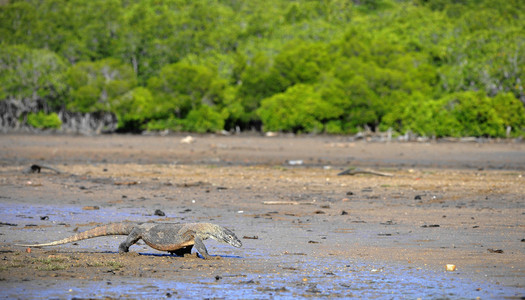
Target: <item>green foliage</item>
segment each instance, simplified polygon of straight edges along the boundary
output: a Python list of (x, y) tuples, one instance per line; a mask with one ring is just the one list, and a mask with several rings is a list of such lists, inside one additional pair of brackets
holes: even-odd
[(341, 134), (345, 133), (343, 129), (343, 125), (342, 121), (338, 120), (330, 120), (332, 121), (328, 121), (325, 125), (325, 132), (329, 134)]
[(504, 136), (505, 130), (503, 121), (498, 115), (492, 104), (491, 99), (487, 97), (483, 92), (474, 92), (468, 91), (454, 94), (450, 96), (446, 97), (448, 103), (455, 117), (462, 126), (463, 134), (469, 136)]
[(27, 122), (30, 126), (41, 129), (58, 129), (61, 127), (62, 123), (60, 119), (56, 113), (45, 114), (42, 110), (37, 113), (31, 113), (27, 115)]
[(153, 97), (151, 93), (148, 89), (141, 87), (136, 87), (136, 88), (117, 98), (112, 102), (112, 111), (116, 112), (118, 120), (118, 129), (126, 131), (130, 130), (143, 129), (146, 123), (153, 115), (154, 110), (153, 103)]
[(66, 87), (63, 81), (63, 73), (67, 67), (61, 58), (54, 53), (47, 50), (31, 49), (21, 45), (8, 46), (0, 47), (0, 99), (8, 99), (33, 100), (42, 99), (47, 102), (44, 104), (54, 107), (60, 105), (60, 98), (65, 91)]
[(509, 126), (513, 130), (512, 134), (515, 136), (523, 135), (525, 131), (525, 108), (523, 104), (517, 99), (516, 99), (512, 93), (501, 93), (492, 98), (492, 105), (498, 117), (502, 119), (503, 124), (505, 127)]
[(201, 65), (194, 65), (184, 62), (180, 62), (163, 67), (158, 76), (151, 78), (148, 83), (148, 88), (154, 93), (157, 109), (156, 113), (158, 117), (166, 117), (173, 115), (179, 118), (184, 118), (193, 109), (200, 107), (203, 103), (213, 105), (222, 102), (222, 93), (225, 83), (218, 78), (215, 70)]
[(263, 122), (264, 126), (264, 130), (273, 131), (287, 131), (310, 132), (322, 132), (323, 128), (323, 121), (337, 117), (338, 110), (329, 103), (323, 100), (320, 93), (316, 91), (309, 85), (299, 84), (289, 88), (283, 93), (277, 94), (262, 101), (261, 106), (257, 111)]
[(270, 73), (271, 61), (269, 57), (261, 53), (257, 53), (249, 62), (243, 62), (245, 61), (244, 57), (240, 57), (243, 61), (240, 63), (242, 67), (239, 78), (237, 82), (238, 86), (237, 92), (237, 96), (244, 112), (241, 115), (241, 120), (245, 123), (258, 118), (254, 111), (260, 106), (260, 101), (265, 98), (270, 96), (277, 91), (275, 84), (273, 84), (272, 79), (273, 79)]
[(266, 130), (342, 134), (353, 133), (365, 127), (384, 130), (391, 128), (401, 133), (409, 130), (421, 135), (450, 136), (506, 136), (506, 127), (511, 127), (513, 136), (524, 136), (525, 28), (525, 2), (518, 0), (417, 0), (403, 1), (385, 0), (269, 1), (94, 0), (7, 1), (0, 8), (0, 100), (17, 100), (30, 110), (39, 109), (48, 112), (71, 111), (89, 113), (103, 111), (117, 114), (119, 130), (185, 130), (203, 132), (240, 127), (244, 129), (261, 126)]
[(146, 124), (146, 129), (150, 131), (160, 131), (169, 129), (177, 132), (178, 131), (182, 131), (184, 126), (183, 121), (174, 117), (168, 117), (170, 118), (160, 119), (156, 119), (152, 120)]
[(398, 104), (395, 109), (385, 115), (382, 126), (383, 130), (390, 127), (399, 132), (411, 131), (420, 135), (441, 137), (444, 136), (459, 136), (463, 133), (461, 125), (451, 111), (451, 107), (447, 99), (437, 100), (428, 99), (421, 93), (417, 92), (412, 95), (401, 93), (394, 95), (398, 100)]
[(410, 130), (421, 135), (428, 135), (440, 137), (447, 136), (482, 136), (505, 137), (507, 125), (513, 129), (512, 135), (517, 136), (522, 134), (525, 127), (525, 110), (519, 100), (509, 93), (498, 95), (492, 99), (481, 92), (466, 91), (448, 95), (438, 100), (429, 100), (419, 93), (407, 98), (398, 108), (385, 116), (382, 128), (391, 127), (398, 131)]
[(186, 131), (202, 133), (209, 132), (216, 132), (221, 130), (224, 128), (225, 120), (227, 117), (227, 111), (217, 112), (207, 105), (203, 105), (198, 108), (190, 111), (185, 119), (171, 117), (160, 119), (155, 119), (148, 122), (145, 127), (148, 130), (153, 130), (155, 131), (169, 129), (175, 131)]
[(227, 113), (222, 113), (214, 111), (212, 108), (206, 105), (203, 105), (198, 108), (191, 111), (189, 113), (185, 120), (183, 129), (187, 131), (202, 133), (209, 132), (216, 132), (221, 130), (224, 128), (225, 120), (225, 114), (227, 117)]
[(319, 43), (306, 43), (299, 41), (294, 41), (284, 47), (284, 48), (275, 58), (273, 67), (270, 71), (270, 77), (273, 82), (275, 91), (280, 92), (284, 91), (289, 87), (295, 84), (304, 83), (314, 83), (319, 77), (324, 70), (328, 68), (330, 60), (327, 50), (327, 45)]
[(73, 111), (86, 112), (107, 111), (111, 111), (112, 102), (132, 89), (136, 84), (135, 76), (131, 68), (115, 59), (109, 58), (103, 60), (92, 62), (82, 62), (73, 66), (68, 70), (66, 75), (68, 84), (71, 89), (71, 99), (67, 104), (67, 108)]

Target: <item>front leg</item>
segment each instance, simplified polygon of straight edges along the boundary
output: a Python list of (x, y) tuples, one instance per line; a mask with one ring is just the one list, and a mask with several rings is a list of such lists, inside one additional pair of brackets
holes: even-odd
[(141, 237), (140, 230), (139, 230), (136, 228), (131, 231), (126, 240), (119, 245), (119, 253), (122, 254), (128, 252), (129, 252), (129, 247), (137, 242)]
[(195, 235), (194, 238), (194, 246), (197, 251), (205, 258), (203, 259), (218, 259), (221, 257), (213, 257), (209, 255), (205, 246), (203, 242), (199, 237)]

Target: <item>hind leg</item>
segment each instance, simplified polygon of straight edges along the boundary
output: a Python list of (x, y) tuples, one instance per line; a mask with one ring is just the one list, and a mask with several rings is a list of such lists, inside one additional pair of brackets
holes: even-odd
[(129, 252), (129, 247), (134, 244), (139, 240), (141, 239), (141, 237), (140, 230), (134, 228), (128, 236), (126, 240), (119, 245), (119, 253), (124, 253)]

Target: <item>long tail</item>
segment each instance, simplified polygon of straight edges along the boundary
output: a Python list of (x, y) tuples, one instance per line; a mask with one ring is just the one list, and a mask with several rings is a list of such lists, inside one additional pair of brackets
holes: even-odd
[(47, 243), (35, 244), (16, 244), (16, 246), (34, 247), (38, 247), (51, 246), (69, 243), (92, 238), (96, 237), (112, 235), (129, 235), (132, 230), (136, 225), (135, 223), (128, 223), (125, 222), (121, 223), (112, 223), (107, 225), (96, 227), (92, 229), (79, 233), (67, 238), (60, 240)]

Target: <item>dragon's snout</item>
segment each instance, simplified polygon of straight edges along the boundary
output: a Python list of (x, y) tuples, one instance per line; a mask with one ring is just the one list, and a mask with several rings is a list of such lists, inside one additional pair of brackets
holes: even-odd
[(238, 248), (242, 246), (242, 243), (232, 231), (228, 229), (224, 228), (223, 231), (223, 235), (222, 237), (223, 241), (233, 246)]
[(242, 243), (237, 237), (233, 236), (230, 243), (231, 245), (238, 248), (242, 246)]

